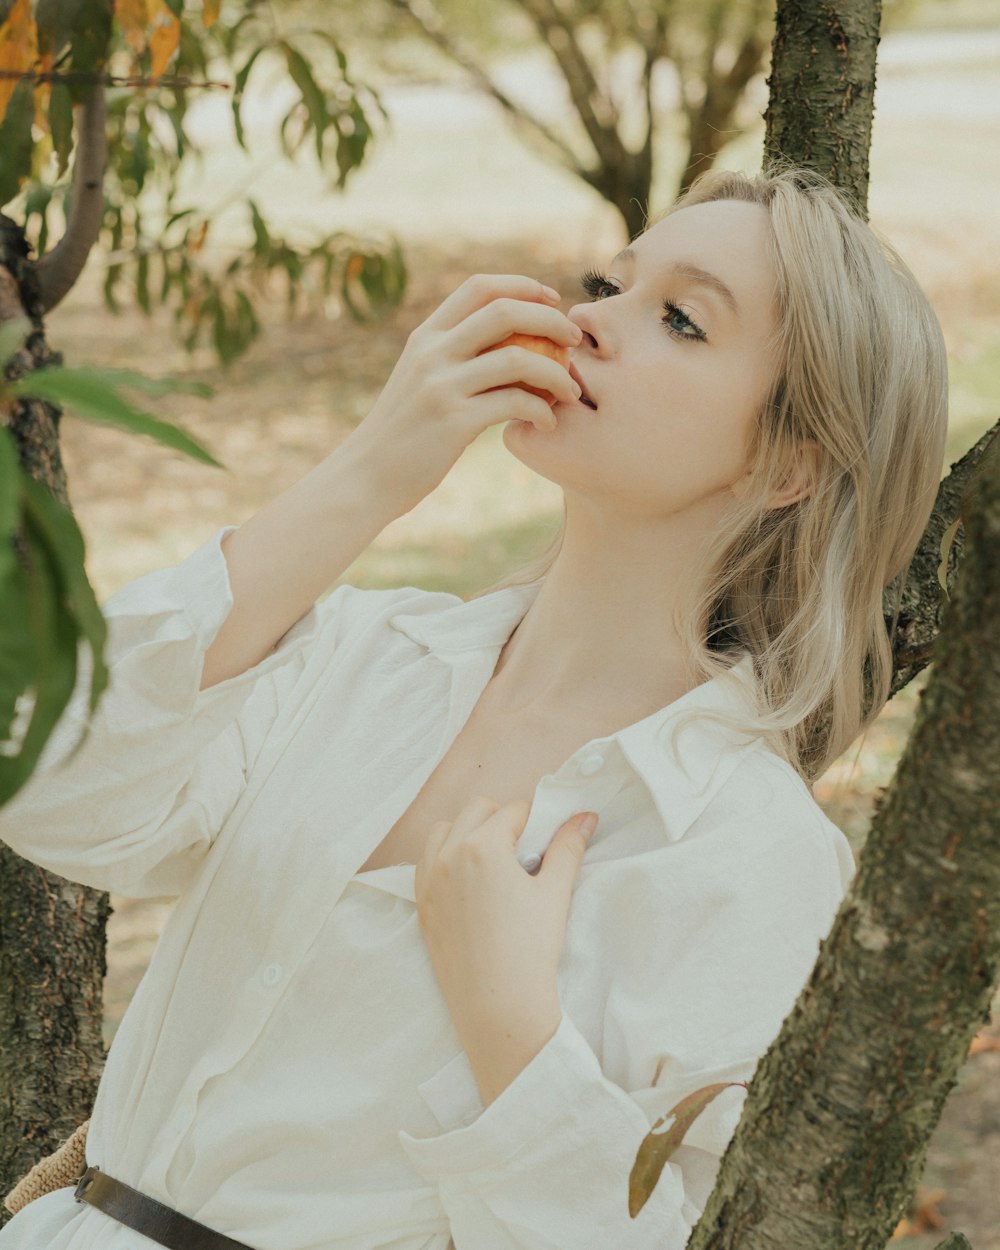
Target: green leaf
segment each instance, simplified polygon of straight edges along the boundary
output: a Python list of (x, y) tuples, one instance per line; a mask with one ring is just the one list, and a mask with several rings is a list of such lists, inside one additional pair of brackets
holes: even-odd
[(100, 694), (108, 684), (108, 672), (103, 660), (103, 654), (107, 631), (107, 625), (85, 572), (85, 543), (74, 516), (46, 487), (24, 474), (21, 482), (25, 516), (46, 541), (57, 576), (63, 603), (70, 611), (78, 627), (78, 633), (88, 641), (95, 660), (90, 691), (90, 711), (95, 710)]
[(232, 102), (232, 106), (236, 136), (238, 143), (244, 150), (248, 150), (246, 145), (242, 120), (242, 95), (245, 90), (249, 75), (259, 55), (264, 50), (264, 46), (259, 46), (251, 54), (249, 58), (236, 75)]
[(52, 83), (48, 112), (48, 118), (52, 137), (53, 147), (58, 159), (57, 177), (61, 177), (66, 172), (73, 145), (73, 132), (74, 124), (71, 95), (65, 83), (56, 81)]
[(96, 422), (114, 425), (139, 433), (146, 434), (163, 444), (216, 467), (224, 467), (194, 439), (180, 429), (134, 407), (116, 391), (114, 370), (54, 367), (36, 371), (11, 386), (11, 391), (18, 395), (31, 395), (70, 409), (83, 418)]
[(13, 437), (8, 430), (0, 428), (0, 574), (7, 558), (13, 558), (13, 551), (8, 541), (17, 528), (19, 521), (18, 488), (18, 475), (20, 471), (19, 457)]
[[(34, 767), (44, 745), (71, 697), (76, 681), (78, 650), (78, 624), (64, 600), (63, 570), (58, 549), (53, 547), (37, 492), (49, 492), (22, 473), (23, 536), (30, 563), (26, 570), (15, 560), (0, 588), (6, 610), (0, 619), (0, 801), (6, 802), (24, 784)], [(94, 685), (100, 684), (95, 663)]]
[(95, 88), (93, 78), (103, 72), (108, 55), (112, 28), (112, 4), (105, 0), (77, 0), (71, 9), (72, 17), (70, 39), (73, 73), (87, 76), (90, 81), (74, 81), (67, 84), (72, 101), (77, 104), (86, 102)]
[(255, 251), (263, 258), (269, 257), (273, 247), (271, 238), (267, 227), (256, 203), (250, 198), (248, 205), (251, 215), (251, 223), (255, 238)]
[[(744, 1082), (726, 1082), (709, 1085), (688, 1095), (667, 1114), (655, 1122), (641, 1144), (629, 1178), (629, 1212), (634, 1220), (652, 1193), (668, 1160), (679, 1146), (696, 1118), (723, 1090), (737, 1085), (746, 1087)], [(672, 1119), (672, 1123), (666, 1133), (657, 1133), (657, 1129)]]
[(0, 371), (2, 371), (22, 347), (27, 336), (32, 328), (30, 321), (24, 317), (17, 317), (0, 325)]
[(0, 208), (17, 195), (23, 182), (31, 174), (33, 147), (32, 125), (34, 116), (33, 83), (26, 78), (19, 81), (11, 97), (0, 128)]
[(323, 137), (330, 120), (324, 95), (315, 80), (311, 68), (301, 53), (286, 42), (283, 47), (290, 76), (300, 91), (311, 123), (315, 132), (317, 156), (321, 164), (323, 160)]

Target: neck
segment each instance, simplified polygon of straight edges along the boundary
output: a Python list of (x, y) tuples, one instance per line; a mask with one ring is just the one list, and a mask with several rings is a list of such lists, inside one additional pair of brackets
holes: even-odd
[(698, 684), (693, 665), (673, 623), (675, 611), (704, 574), (700, 552), (705, 532), (705, 518), (686, 513), (664, 518), (611, 517), (583, 499), (567, 496), (566, 522), (562, 547), (529, 609), (502, 650), (489, 688), (493, 701), (513, 711), (534, 707), (586, 712), (602, 709), (639, 709), (633, 720), (662, 708)]

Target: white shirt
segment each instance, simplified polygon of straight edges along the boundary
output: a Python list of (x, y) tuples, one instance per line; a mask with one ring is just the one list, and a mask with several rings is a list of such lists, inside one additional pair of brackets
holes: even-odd
[[(255, 668), (199, 692), (204, 654), (234, 603), (221, 544), (227, 525), (178, 566), (150, 573), (122, 588), (104, 606), (112, 677), (84, 746), (62, 766), (85, 718), (87, 668), (36, 773), (0, 814), (0, 836), (22, 855), (67, 878), (128, 896), (178, 897), (109, 1053), (89, 1128), (88, 1163), (256, 1250), (673, 1250), (679, 1250), (696, 1222), (745, 1099), (743, 1088), (727, 1089), (697, 1120), (635, 1221), (627, 1213), (628, 1174), (648, 1128), (688, 1093), (712, 1082), (747, 1080), (803, 987), (854, 869), (850, 848), (791, 767), (758, 742), (701, 718), (679, 736), (680, 768), (665, 733), (680, 711), (734, 706), (716, 680), (612, 736), (590, 741), (538, 784), (516, 854), (527, 865), (569, 815), (590, 808), (601, 816), (576, 879), (558, 985), (563, 1014), (556, 1034), (486, 1109), (436, 983), (415, 912), (413, 865), (357, 871), (416, 795), (464, 725), (541, 581), (469, 600), (419, 589), (365, 590), (343, 584), (314, 606)], [(155, 1244), (60, 1189), (28, 1205), (0, 1233), (0, 1250), (145, 1250)]]

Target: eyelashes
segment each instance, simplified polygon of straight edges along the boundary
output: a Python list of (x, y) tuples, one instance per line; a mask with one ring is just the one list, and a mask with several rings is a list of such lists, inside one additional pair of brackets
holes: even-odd
[[(704, 330), (681, 309), (669, 299), (664, 299), (662, 306), (666, 315), (661, 320), (668, 332), (679, 340), (706, 341), (707, 336)], [(606, 276), (588, 268), (581, 275), (579, 280), (582, 288), (594, 301), (600, 299), (605, 292), (620, 294), (619, 289)]]

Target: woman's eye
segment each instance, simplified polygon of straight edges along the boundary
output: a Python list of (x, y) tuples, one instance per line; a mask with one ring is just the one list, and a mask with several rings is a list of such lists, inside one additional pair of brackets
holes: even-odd
[(606, 294), (618, 294), (618, 289), (614, 286), (602, 275), (592, 270), (587, 270), (580, 276), (580, 283), (583, 290), (593, 299), (600, 299)]
[(680, 338), (700, 340), (706, 340), (706, 335), (704, 330), (676, 305), (666, 299), (663, 304), (665, 315), (662, 320), (669, 332)]
[[(665, 299), (662, 306), (665, 314), (662, 319), (663, 324), (671, 335), (680, 340), (707, 341), (706, 332), (674, 303)], [(594, 300), (600, 300), (610, 295), (620, 294), (620, 290), (603, 275), (593, 270), (587, 269), (580, 277), (581, 288)]]

